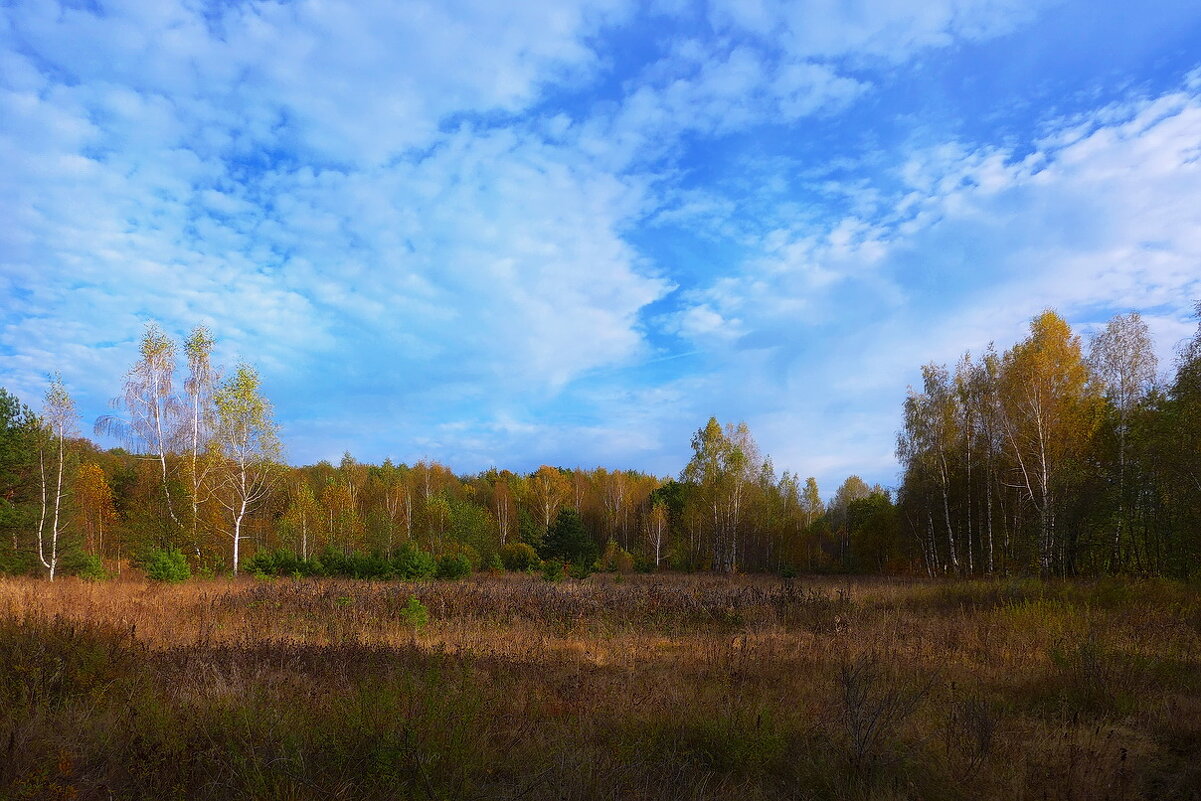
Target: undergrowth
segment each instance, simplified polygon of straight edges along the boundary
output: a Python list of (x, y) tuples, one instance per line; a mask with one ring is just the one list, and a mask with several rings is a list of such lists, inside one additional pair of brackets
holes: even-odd
[(890, 799), (1196, 799), (1201, 797), (1201, 636), (1187, 611), (1197, 608), (1197, 590), (1179, 585), (1017, 582), (941, 583), (735, 577), (639, 576), (550, 582), (526, 574), (444, 583), (386, 583), (344, 580), (206, 581), (178, 584), (0, 581), (0, 799), (595, 799), (603, 798)]

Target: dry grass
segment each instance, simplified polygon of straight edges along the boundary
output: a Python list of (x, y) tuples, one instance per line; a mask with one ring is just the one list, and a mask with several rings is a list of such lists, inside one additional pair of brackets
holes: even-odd
[[(481, 576), (464, 582), (411, 584), (318, 580), (262, 582), (199, 581), (177, 586), (0, 580), (0, 798), (426, 798), (746, 798), (1199, 799), (1201, 789), (1201, 592), (1169, 583), (920, 582), (899, 580), (684, 576), (597, 577), (555, 585), (530, 576)], [(429, 610), (429, 624), (416, 631), (402, 611), (414, 596)]]

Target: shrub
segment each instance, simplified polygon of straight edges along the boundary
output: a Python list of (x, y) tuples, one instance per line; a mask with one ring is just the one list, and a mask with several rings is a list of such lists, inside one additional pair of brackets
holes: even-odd
[(246, 571), (258, 577), (260, 574), (265, 577), (303, 576), (313, 574), (313, 564), (294, 553), (285, 549), (280, 549), (275, 551), (260, 551), (243, 563)]
[(354, 552), (347, 559), (348, 577), (359, 579), (388, 579), (393, 576), (394, 570), (390, 561), (379, 555)]
[(165, 582), (181, 582), (191, 578), (191, 572), (185, 556), (179, 549), (175, 548), (162, 549), (154, 548), (147, 555), (141, 564), (146, 575), (150, 580)]
[(437, 579), (460, 579), (470, 575), (472, 571), (471, 559), (464, 553), (448, 553), (440, 557), (437, 562)]
[(479, 551), (471, 545), (457, 542), (451, 542), (446, 545), (443, 551), (443, 556), (450, 555), (462, 556), (466, 558), (470, 566), (472, 571), (479, 570), (483, 567), (483, 559)]
[(506, 570), (513, 571), (524, 571), (538, 567), (541, 563), (534, 548), (523, 542), (505, 544), (500, 550), (499, 556)]
[(634, 568), (634, 557), (627, 551), (619, 547), (615, 540), (609, 539), (604, 552), (598, 561), (598, 569), (603, 572), (632, 572)]
[(431, 578), (436, 574), (438, 565), (433, 556), (411, 544), (405, 544), (396, 552), (391, 561), (392, 569), (397, 578), (408, 580), (415, 580)]
[(634, 561), (634, 570), (639, 573), (649, 574), (655, 572), (657, 568), (653, 559), (644, 555), (638, 555)]
[(104, 569), (100, 556), (81, 552), (64, 559), (64, 572), (71, 574), (88, 581), (101, 581), (110, 578), (110, 574)]
[(429, 617), (428, 609), (415, 597), (411, 597), (408, 601), (405, 607), (400, 610), (400, 617), (405, 623), (416, 631), (421, 629), (428, 623)]
[(887, 742), (895, 737), (900, 725), (912, 714), (934, 685), (935, 677), (931, 674), (916, 686), (908, 686), (898, 677), (888, 671), (882, 658), (874, 652), (843, 661), (836, 678), (852, 764), (856, 770), (862, 769), (868, 759), (878, 754)]
[(561, 581), (565, 578), (564, 567), (563, 563), (556, 560), (547, 560), (542, 567), (542, 574), (545, 581), (556, 582)]

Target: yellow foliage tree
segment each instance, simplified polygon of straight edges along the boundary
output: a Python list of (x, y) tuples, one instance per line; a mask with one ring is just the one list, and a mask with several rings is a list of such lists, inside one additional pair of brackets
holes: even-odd
[(1003, 355), (1000, 381), (1000, 391), (1006, 440), (1016, 467), (1017, 481), (1039, 516), (1038, 554), (1041, 571), (1050, 572), (1057, 562), (1061, 564), (1056, 526), (1056, 494), (1069, 466), (1082, 456), (1100, 420), (1101, 399), (1089, 383), (1090, 374), (1082, 355), (1080, 338), (1074, 334), (1066, 321), (1053, 311), (1047, 310), (1032, 320), (1029, 336)]
[(103, 559), (105, 555), (105, 533), (111, 531), (118, 519), (112, 490), (102, 469), (97, 463), (87, 462), (80, 467), (76, 477), (74, 494), (76, 502), (79, 529), (83, 533), (85, 549), (88, 553)]

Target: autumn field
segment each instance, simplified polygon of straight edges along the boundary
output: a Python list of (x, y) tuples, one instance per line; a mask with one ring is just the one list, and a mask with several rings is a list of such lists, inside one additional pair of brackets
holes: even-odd
[(582, 581), (548, 582), (537, 576), (482, 574), (465, 581), (408, 583), (335, 580), (195, 581), (177, 585), (5, 579), (0, 583), (0, 798), (9, 799), (351, 799), (818, 798), (1197, 799), (1201, 789), (1201, 590), (1169, 582), (924, 581), (883, 579), (596, 575)]

